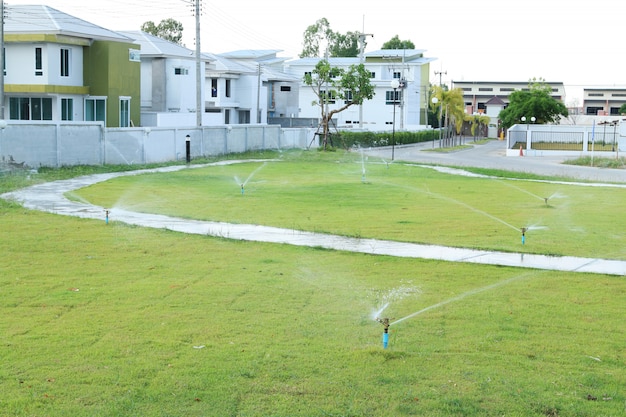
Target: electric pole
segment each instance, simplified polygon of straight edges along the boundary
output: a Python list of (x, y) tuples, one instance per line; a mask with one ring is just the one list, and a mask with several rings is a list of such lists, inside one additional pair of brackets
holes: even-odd
[(5, 12), (5, 7), (4, 0), (0, 0), (0, 20), (1, 18), (0, 27), (0, 71), (2, 71), (0, 74), (0, 120), (5, 120), (5, 99), (4, 92), (5, 88), (4, 81), (5, 56), (4, 51), (4, 34)]
[[(365, 43), (366, 37), (371, 36), (371, 37), (375, 36), (372, 34), (368, 34), (362, 33), (360, 34), (359, 35), (359, 53), (360, 63), (363, 64), (364, 62), (364, 52), (366, 41)], [(359, 106), (359, 128), (362, 129), (363, 125), (363, 106), (361, 103)]]
[(195, 18), (196, 28), (195, 45), (196, 47), (195, 51), (196, 69), (196, 123), (198, 127), (202, 126), (202, 118), (204, 110), (203, 108), (202, 85), (202, 81), (204, 76), (201, 72), (202, 67), (201, 62), (200, 22), (201, 10), (201, 0), (195, 0)]

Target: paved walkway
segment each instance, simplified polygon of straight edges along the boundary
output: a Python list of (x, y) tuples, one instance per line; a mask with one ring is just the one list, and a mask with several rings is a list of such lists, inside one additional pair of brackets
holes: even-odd
[[(361, 239), (264, 226), (201, 221), (112, 209), (109, 214), (111, 220), (140, 226), (171, 230), (186, 233), (214, 236), (233, 239), (286, 244), (382, 255), (431, 259), (551, 270), (582, 272), (616, 275), (626, 275), (626, 261), (571, 257), (561, 257), (486, 251), (371, 239)], [(154, 172), (170, 172), (183, 169), (192, 169), (185, 166), (178, 166), (121, 173), (100, 174), (42, 184), (0, 195), (4, 199), (17, 201), (27, 208), (63, 215), (85, 218), (105, 220), (105, 208), (84, 203), (71, 201), (64, 197), (65, 193), (120, 176)], [(403, 149), (397, 152), (397, 158), (401, 157)], [(406, 152), (418, 152), (407, 147)], [(237, 161), (229, 161), (221, 163), (233, 163)], [(607, 186), (626, 186), (612, 184)], [(375, 152), (384, 152), (384, 148)], [(447, 162), (452, 165), (460, 164)], [(504, 157), (508, 160), (512, 157)]]

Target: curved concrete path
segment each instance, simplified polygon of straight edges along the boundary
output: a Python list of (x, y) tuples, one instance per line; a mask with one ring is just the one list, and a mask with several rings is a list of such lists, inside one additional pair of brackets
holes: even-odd
[[(186, 233), (207, 235), (233, 239), (286, 244), (391, 256), (433, 259), (455, 262), (465, 262), (551, 270), (596, 273), (614, 275), (626, 275), (626, 261), (573, 257), (567, 256), (561, 257), (486, 251), (409, 243), (372, 239), (353, 238), (265, 226), (192, 220), (153, 214), (138, 213), (113, 208), (110, 212), (110, 219), (134, 225), (164, 229)], [(200, 166), (177, 166), (121, 173), (113, 173), (93, 175), (41, 184), (0, 195), (4, 199), (18, 202), (28, 208), (62, 215), (105, 220), (105, 208), (84, 203), (68, 200), (63, 194), (80, 188), (120, 176), (134, 175), (153, 172), (171, 172), (183, 169), (192, 169)], [(238, 161), (227, 161), (220, 164), (233, 163)]]

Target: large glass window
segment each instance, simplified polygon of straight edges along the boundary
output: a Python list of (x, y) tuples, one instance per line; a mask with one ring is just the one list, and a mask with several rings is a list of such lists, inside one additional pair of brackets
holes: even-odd
[(102, 98), (100, 99), (90, 98), (85, 100), (85, 121), (99, 121), (106, 122), (106, 100)]
[(69, 98), (62, 98), (61, 101), (61, 120), (73, 120), (73, 99)]
[(395, 89), (397, 90), (386, 91), (386, 104), (399, 104), (401, 101), (402, 91), (399, 89)]
[(52, 120), (52, 98), (39, 98), (35, 97), (31, 98), (25, 97), (11, 97), (9, 100), (9, 116), (11, 120)]
[(231, 97), (231, 80), (227, 79), (226, 81), (225, 79), (225, 96), (227, 97)]

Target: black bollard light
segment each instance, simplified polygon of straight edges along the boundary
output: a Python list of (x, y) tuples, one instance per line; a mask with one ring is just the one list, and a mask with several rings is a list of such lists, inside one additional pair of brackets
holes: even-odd
[(186, 135), (186, 162), (189, 163), (190, 163), (191, 158), (190, 145), (190, 135)]

